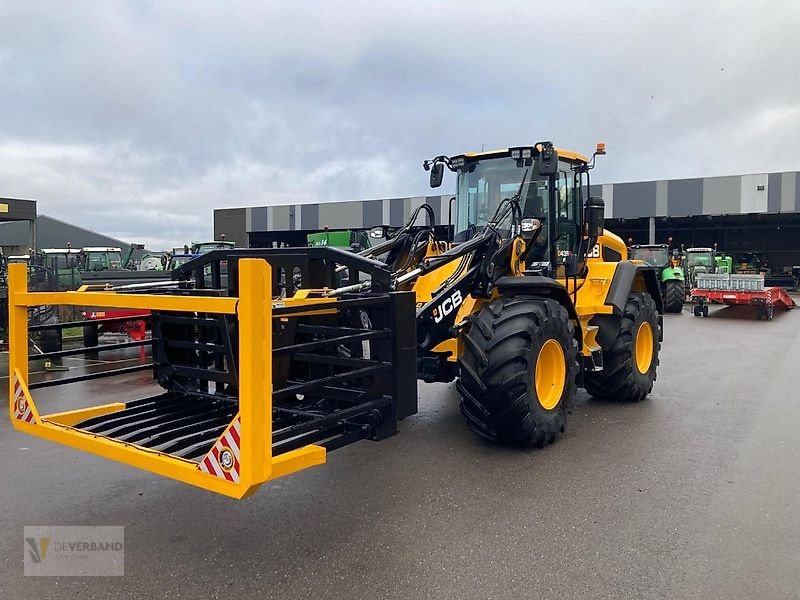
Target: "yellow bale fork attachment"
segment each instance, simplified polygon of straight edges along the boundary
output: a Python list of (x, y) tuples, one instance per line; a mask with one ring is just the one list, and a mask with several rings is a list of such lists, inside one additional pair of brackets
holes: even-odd
[[(381, 273), (373, 274), (377, 291), (336, 296), (329, 292), (342, 278), (342, 263), (362, 262), (345, 270), (345, 276), (358, 277), (358, 268), (375, 269), (373, 262), (331, 248), (285, 252), (213, 251), (186, 264), (171, 288), (158, 288), (158, 293), (96, 292), (28, 292), (26, 265), (9, 264), (9, 413), (15, 429), (234, 498), (246, 497), (267, 481), (327, 462), (326, 452), (361, 439), (380, 440), (397, 432), (396, 420), (417, 411), (414, 378), (414, 329), (399, 337), (393, 333), (398, 319), (413, 320), (413, 294), (381, 290)], [(28, 309), (46, 305), (150, 310), (152, 362), (114, 370), (53, 380), (30, 380), (29, 373), (29, 352)], [(150, 369), (164, 392), (122, 403), (106, 403), (69, 411), (44, 414), (35, 396), (37, 389), (55, 384), (77, 385), (88, 379), (135, 371)], [(60, 356), (91, 350), (79, 347), (54, 353)]]

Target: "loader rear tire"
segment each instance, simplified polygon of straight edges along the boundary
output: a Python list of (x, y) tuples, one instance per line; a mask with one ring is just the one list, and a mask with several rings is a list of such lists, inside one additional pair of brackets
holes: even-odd
[(668, 313), (681, 313), (682, 311), (685, 294), (684, 282), (680, 280), (670, 280), (665, 282), (664, 293), (664, 311)]
[(586, 391), (594, 397), (622, 402), (637, 402), (645, 399), (652, 390), (659, 361), (660, 339), (658, 325), (658, 316), (655, 302), (649, 294), (632, 291), (627, 300), (616, 337), (613, 342), (603, 353), (603, 370), (598, 372), (584, 372), (584, 382)]
[(542, 447), (553, 442), (565, 428), (567, 411), (576, 393), (577, 361), (577, 342), (574, 337), (574, 328), (566, 310), (554, 300), (518, 296), (499, 298), (484, 306), (472, 319), (469, 331), (463, 335), (463, 351), (459, 361), (460, 376), (457, 387), (462, 396), (461, 409), (469, 427), (482, 438), (500, 444)]

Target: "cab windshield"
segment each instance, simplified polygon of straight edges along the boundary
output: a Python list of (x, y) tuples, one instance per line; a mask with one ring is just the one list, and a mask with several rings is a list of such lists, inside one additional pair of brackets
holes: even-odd
[(631, 252), (631, 258), (644, 261), (648, 266), (657, 267), (665, 267), (669, 262), (669, 251), (665, 248), (633, 248)]
[[(574, 170), (568, 161), (559, 160), (557, 174), (550, 176), (540, 175), (535, 160), (517, 160), (504, 156), (471, 161), (458, 170), (456, 198), (455, 242), (460, 242), (471, 238), (487, 224), (502, 201), (519, 193), (523, 219), (534, 218), (542, 222), (542, 227), (528, 255), (528, 264), (547, 264), (555, 268), (560, 274), (559, 265), (567, 265), (565, 272), (572, 273), (577, 266), (576, 253), (581, 236), (581, 182), (581, 175)], [(511, 219), (509, 214), (496, 225), (502, 234), (507, 235)], [(554, 197), (555, 215), (551, 215), (549, 210), (551, 193)]]
[(121, 268), (122, 261), (121, 252), (115, 251), (87, 251), (87, 270), (92, 271), (98, 271), (108, 269), (117, 269)]
[(170, 260), (168, 269), (172, 270), (194, 259), (198, 255), (173, 255)]
[(483, 228), (492, 217), (502, 200), (510, 198), (519, 192), (523, 177), (525, 181), (521, 191), (521, 202), (524, 218), (538, 218), (543, 221), (547, 215), (547, 194), (548, 178), (540, 176), (536, 173), (533, 161), (518, 161), (508, 157), (472, 162), (458, 172), (456, 202), (457, 209), (456, 240), (468, 239), (475, 232)]
[(710, 252), (687, 252), (687, 267), (694, 267), (699, 266), (712, 267), (714, 264), (714, 255)]

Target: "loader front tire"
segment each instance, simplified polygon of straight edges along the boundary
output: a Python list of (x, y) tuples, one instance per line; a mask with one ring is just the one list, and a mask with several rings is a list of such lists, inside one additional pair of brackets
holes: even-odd
[(671, 313), (681, 313), (682, 311), (685, 294), (684, 282), (680, 280), (666, 280), (664, 290), (664, 312)]
[(659, 361), (660, 342), (657, 310), (655, 302), (649, 294), (632, 291), (627, 300), (616, 337), (611, 345), (603, 350), (603, 370), (598, 372), (584, 372), (584, 382), (586, 391), (594, 397), (621, 402), (637, 402), (643, 400), (652, 390)]
[(565, 309), (553, 300), (518, 296), (499, 298), (486, 305), (472, 318), (470, 328), (463, 336), (463, 351), (459, 360), (460, 377), (457, 386), (462, 397), (461, 410), (470, 428), (481, 437), (492, 442), (509, 445), (542, 447), (553, 442), (565, 429), (567, 410), (575, 396), (577, 369), (577, 346), (573, 326)]

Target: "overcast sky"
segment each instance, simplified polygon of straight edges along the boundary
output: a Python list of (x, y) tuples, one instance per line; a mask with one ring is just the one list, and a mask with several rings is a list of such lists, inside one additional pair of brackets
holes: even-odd
[(559, 146), (590, 153), (598, 139), (606, 142), (609, 153), (593, 173), (595, 183), (800, 169), (800, 3), (796, 1), (578, 2), (427, 1), (359, 2), (318, 1), (47, 2), (4, 0), (0, 7), (0, 196), (37, 199), (41, 212), (124, 239), (163, 249), (212, 235), (212, 208), (418, 195), (429, 193), (421, 160), (436, 155), (552, 140)]

